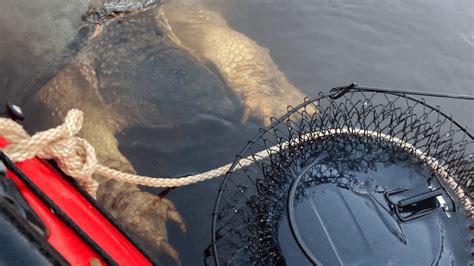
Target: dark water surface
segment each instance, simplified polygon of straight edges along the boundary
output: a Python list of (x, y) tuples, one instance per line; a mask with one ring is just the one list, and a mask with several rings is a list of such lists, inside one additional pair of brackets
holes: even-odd
[[(271, 54), (277, 64), (294, 84), (312, 97), (335, 86), (348, 84), (354, 81), (362, 85), (398, 88), (398, 89), (465, 94), (474, 95), (474, 1), (466, 0), (403, 1), (395, 0), (363, 0), (359, 1), (347, 0), (225, 0), (212, 2), (221, 8), (230, 25), (270, 49)], [(441, 106), (445, 110), (470, 128), (474, 126), (472, 103), (431, 98), (427, 100)]]
[[(367, 85), (430, 92), (441, 92), (474, 95), (474, 1), (429, 1), (419, 0), (413, 1), (373, 0), (353, 1), (337, 0), (333, 1), (311, 0), (215, 0), (207, 2), (210, 6), (223, 13), (231, 27), (245, 34), (262, 45), (269, 48), (272, 57), (291, 82), (310, 96), (315, 97), (319, 92), (355, 81), (362, 85)], [(188, 237), (197, 236), (188, 243), (180, 242), (182, 258), (185, 265), (201, 264), (194, 256), (202, 256), (201, 249), (197, 249), (201, 237), (209, 239), (210, 216), (204, 215), (211, 213), (214, 198), (206, 193), (214, 194), (221, 180), (217, 180), (175, 191), (172, 196), (176, 203), (182, 207), (185, 215), (189, 222), (195, 224), (197, 231), (189, 230)], [(428, 98), (427, 101), (439, 106), (472, 130), (474, 126), (473, 102)], [(202, 209), (189, 208), (189, 203), (197, 204), (197, 197)]]
[[(330, 0), (206, 0), (207, 4), (223, 13), (231, 26), (269, 49), (276, 63), (292, 82), (310, 96), (315, 96), (320, 92), (355, 81), (362, 85), (379, 86), (410, 90), (453, 93), (474, 95), (474, 0), (419, 0), (411, 1), (389, 0), (364, 0), (360, 1)], [(7, 0), (0, 4), (0, 43), (0, 91), (4, 96), (14, 100), (16, 92), (26, 87), (34, 87), (34, 77), (48, 71), (48, 66), (72, 39), (80, 24), (80, 15), (85, 7), (85, 1), (17, 1)], [(257, 133), (258, 124), (243, 127), (215, 128), (208, 125), (152, 132), (138, 128), (129, 129), (121, 138), (121, 149), (130, 159), (140, 173), (158, 176), (174, 176), (206, 170), (230, 162), (250, 138)], [(188, 225), (188, 233), (182, 234), (175, 225), (170, 224), (169, 236), (171, 244), (177, 248), (180, 253), (183, 265), (203, 265), (204, 251), (210, 241), (211, 216), (218, 187), (223, 178), (172, 190), (169, 194), (170, 199), (175, 202)], [(473, 104), (469, 102), (440, 99), (427, 99), (452, 115), (463, 124), (474, 128)]]
[(2, 101), (10, 101), (21, 104), (25, 99), (26, 92), (36, 91), (42, 83), (53, 75), (61, 64), (70, 54), (68, 47), (77, 34), (78, 28), (82, 25), (81, 15), (86, 9), (88, 0), (1, 0), (0, 5), (0, 90)]

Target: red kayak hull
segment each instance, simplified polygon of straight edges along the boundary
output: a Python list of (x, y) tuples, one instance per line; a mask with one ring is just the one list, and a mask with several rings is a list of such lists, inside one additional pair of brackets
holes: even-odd
[[(48, 162), (38, 158), (33, 158), (15, 165), (50, 199), (91, 239), (115, 262), (121, 265), (153, 265), (148, 258), (117, 228), (78, 190)], [(7, 177), (13, 180), (31, 207), (48, 228), (47, 240), (71, 265), (98, 265), (90, 263), (99, 262), (103, 265), (107, 264), (105, 260), (72, 228), (59, 217), (27, 186), (12, 171), (8, 171)], [(0, 137), (0, 148), (6, 146), (8, 142)]]

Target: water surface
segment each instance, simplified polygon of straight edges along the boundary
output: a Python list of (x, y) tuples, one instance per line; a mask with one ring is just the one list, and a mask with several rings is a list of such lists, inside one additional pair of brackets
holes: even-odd
[[(377, 86), (429, 92), (443, 92), (474, 95), (474, 0), (435, 0), (431, 1), (371, 0), (354, 1), (338, 0), (205, 0), (206, 4), (223, 13), (231, 26), (269, 49), (276, 63), (292, 82), (310, 96), (315, 97), (320, 92), (355, 81), (362, 85)], [(25, 87), (34, 87), (36, 75), (45, 69), (74, 36), (75, 29), (79, 27), (85, 1), (77, 2), (13, 1), (7, 0), (0, 12), (0, 84), (2, 93), (11, 99), (15, 99), (15, 93)], [(122, 138), (121, 149), (131, 160), (140, 173), (158, 176), (173, 176), (202, 171), (231, 161), (250, 138), (257, 133), (258, 124), (243, 127), (217, 128), (202, 127), (175, 129), (171, 131), (150, 132), (139, 128), (129, 129)], [(169, 194), (188, 224), (188, 233), (182, 234), (175, 225), (170, 225), (170, 241), (179, 251), (184, 265), (202, 265), (205, 258), (204, 251), (210, 241), (211, 215), (218, 187), (222, 179), (218, 179), (173, 190)], [(427, 99), (469, 127), (474, 128), (474, 119), (471, 102), (440, 99)]]
[[(466, 0), (460, 1), (424, 1), (374, 0), (352, 1), (337, 0), (333, 1), (319, 0), (208, 0), (207, 4), (222, 13), (233, 28), (245, 34), (263, 46), (268, 47), (275, 62), (291, 81), (308, 95), (314, 97), (320, 92), (355, 81), (359, 84), (428, 92), (441, 92), (474, 95), (474, 2)], [(193, 238), (198, 241), (204, 237), (210, 238), (210, 233), (204, 232), (210, 225), (210, 216), (214, 198), (206, 193), (214, 194), (221, 179), (178, 190), (171, 196), (183, 211), (188, 221), (202, 222), (203, 227), (196, 224), (197, 231), (190, 229), (186, 238), (177, 237), (176, 241), (190, 239), (188, 243), (180, 243), (184, 264), (197, 265), (202, 261), (196, 261), (195, 256), (202, 256), (202, 250), (196, 249), (199, 245)], [(430, 98), (426, 100), (439, 106), (465, 125), (474, 128), (473, 102)], [(195, 202), (193, 194), (198, 195), (200, 208), (187, 208), (189, 202)]]

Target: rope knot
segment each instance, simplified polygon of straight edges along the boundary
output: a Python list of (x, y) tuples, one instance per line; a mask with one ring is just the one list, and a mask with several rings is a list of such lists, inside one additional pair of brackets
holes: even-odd
[[(54, 159), (65, 173), (76, 178), (79, 182), (90, 194), (94, 196), (98, 187), (98, 183), (92, 177), (97, 164), (97, 160), (94, 148), (85, 140), (75, 136), (82, 129), (83, 115), (82, 110), (72, 109), (67, 114), (63, 124), (55, 128), (40, 132), (31, 137), (26, 133), (22, 127), (13, 122), (16, 126), (9, 122), (10, 129), (3, 136), (12, 143), (3, 150), (14, 162), (30, 159), (36, 156), (46, 159)], [(2, 119), (5, 120), (12, 121), (7, 119)]]

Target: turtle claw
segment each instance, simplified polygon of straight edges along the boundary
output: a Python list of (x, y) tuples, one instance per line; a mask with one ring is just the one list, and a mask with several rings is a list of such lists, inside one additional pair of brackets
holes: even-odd
[(181, 262), (179, 258), (179, 254), (174, 247), (167, 242), (168, 241), (164, 241), (160, 243), (159, 242), (158, 247), (168, 256), (179, 266), (181, 265)]
[[(168, 220), (175, 222), (179, 226), (181, 231), (184, 233), (187, 231), (187, 226), (183, 218), (177, 211), (175, 206), (173, 202), (170, 201), (170, 200), (163, 197), (157, 196), (153, 196), (155, 197), (153, 205), (157, 208), (157, 210), (165, 215), (165, 219)], [(161, 211), (161, 208), (165, 208), (163, 209)]]
[(246, 123), (251, 117), (255, 117), (261, 120), (264, 126), (268, 126), (272, 123), (272, 118), (278, 118), (286, 114), (288, 110), (288, 106), (295, 106), (301, 103), (304, 99), (304, 95), (298, 91), (290, 91), (285, 93), (275, 93), (275, 95), (259, 94), (255, 94), (251, 96), (244, 99), (244, 110), (241, 121), (242, 124)]
[[(174, 204), (168, 199), (142, 191), (136, 186), (112, 180), (99, 179), (101, 185), (98, 195), (98, 199), (109, 212), (127, 229), (147, 246), (156, 248), (157, 253), (172, 258), (176, 265), (181, 265), (179, 258), (179, 253), (168, 243), (167, 226), (167, 222), (171, 221), (176, 222), (182, 231), (186, 232), (187, 228), (183, 218), (178, 212)], [(161, 255), (158, 259), (161, 261), (163, 258)]]
[(173, 221), (179, 225), (180, 229), (183, 233), (187, 232), (187, 226), (182, 217), (176, 210), (168, 210), (168, 213), (167, 213), (169, 220)]
[(246, 124), (251, 116), (252, 116), (252, 110), (250, 108), (246, 107), (243, 112), (241, 120), (241, 124)]
[(271, 117), (278, 117), (286, 113), (286, 109), (281, 107), (282, 103), (277, 102), (272, 99), (272, 97), (261, 95), (263, 96), (259, 96), (246, 99), (244, 105), (245, 105), (243, 115), (241, 121), (242, 124), (246, 123), (251, 117), (255, 117), (261, 120), (265, 127), (271, 124)]

